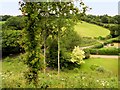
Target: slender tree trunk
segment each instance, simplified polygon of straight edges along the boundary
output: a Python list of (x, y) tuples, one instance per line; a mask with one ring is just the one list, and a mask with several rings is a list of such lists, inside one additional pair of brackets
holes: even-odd
[(44, 35), (44, 75), (46, 71), (46, 37)]
[(59, 76), (60, 72), (60, 28), (58, 28), (58, 79), (60, 75)]

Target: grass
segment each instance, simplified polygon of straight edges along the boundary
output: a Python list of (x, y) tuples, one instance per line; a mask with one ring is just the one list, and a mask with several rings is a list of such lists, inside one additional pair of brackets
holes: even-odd
[(82, 20), (82, 23), (78, 23), (75, 27), (75, 31), (77, 31), (80, 36), (85, 37), (97, 37), (101, 36), (104, 37), (108, 35), (109, 35), (110, 31), (108, 29), (92, 24), (88, 24), (90, 23), (84, 22)]
[[(116, 59), (108, 59), (96, 58), (93, 58), (85, 60), (85, 64), (81, 65), (81, 67), (79, 68), (75, 68), (74, 70), (70, 70), (64, 69), (64, 70), (60, 72), (60, 78), (58, 79), (57, 75), (57, 71), (55, 70), (50, 70), (45, 73), (47, 74), (43, 74), (40, 70), (39, 77), (39, 82), (38, 87), (41, 88), (47, 88), (45, 87), (52, 88), (117, 88), (118, 86), (117, 82), (118, 78), (117, 74), (118, 72), (117, 64), (118, 60)], [(32, 88), (34, 87), (33, 84), (27, 85), (24, 78), (24, 72), (26, 71), (27, 67), (21, 61), (20, 55), (15, 58), (7, 58), (3, 59), (3, 61), (4, 62), (0, 62), (0, 64), (2, 63), (2, 73), (0, 72), (2, 79), (2, 87), (11, 88)], [(91, 64), (92, 66), (94, 64), (98, 64), (96, 65), (102, 66), (106, 69), (104, 70), (110, 70), (103, 73), (103, 72), (96, 71), (92, 71), (90, 68)]]
[(4, 21), (0, 21), (0, 26), (6, 22)]
[(107, 70), (110, 71), (116, 75), (118, 75), (118, 59), (115, 59), (111, 58), (113, 59), (109, 58), (104, 58), (106, 59), (102, 58), (92, 58), (85, 60), (86, 63), (81, 66), (80, 70), (85, 71), (91, 71), (90, 66), (95, 64), (103, 67)]

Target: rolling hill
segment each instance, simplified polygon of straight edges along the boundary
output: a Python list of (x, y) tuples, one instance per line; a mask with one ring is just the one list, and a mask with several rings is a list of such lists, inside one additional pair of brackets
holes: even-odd
[(75, 27), (75, 32), (76, 30), (78, 34), (83, 37), (97, 37), (101, 36), (104, 37), (108, 35), (109, 35), (110, 31), (107, 29), (96, 25), (85, 22), (82, 21), (82, 23), (79, 22)]

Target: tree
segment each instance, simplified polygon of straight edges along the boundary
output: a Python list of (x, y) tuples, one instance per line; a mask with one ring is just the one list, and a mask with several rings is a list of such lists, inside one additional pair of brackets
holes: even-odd
[(3, 25), (3, 29), (8, 29), (11, 30), (9, 29), (14, 30), (22, 30), (25, 26), (25, 17), (20, 17), (14, 16), (7, 19), (7, 20)]
[(2, 16), (1, 14), (0, 19), (0, 21), (5, 21), (9, 18), (13, 16), (8, 15), (4, 15)]
[[(57, 30), (53, 30), (52, 33), (57, 32), (58, 38), (58, 76), (59, 78), (60, 66), (60, 62), (59, 64), (60, 58), (60, 36), (63, 29), (66, 25), (67, 24), (68, 24), (72, 25), (66, 21), (70, 20), (69, 19), (69, 18), (72, 19), (72, 20), (75, 25), (76, 21), (76, 14), (80, 12), (79, 11), (78, 8), (74, 7), (74, 3), (72, 2), (49, 2), (49, 4), (44, 4), (44, 2), (25, 2), (21, 3), (20, 1), (21, 8), (20, 9), (27, 18), (27, 22), (28, 22), (25, 28), (25, 32), (24, 32), (26, 39), (25, 46), (25, 50), (27, 54), (26, 63), (27, 64), (29, 69), (28, 68), (27, 79), (30, 81), (28, 82), (32, 82), (32, 80), (34, 84), (37, 88), (38, 80), (38, 74), (40, 67), (40, 60), (42, 60), (43, 59), (41, 53), (41, 48), (42, 44), (40, 43), (41, 41), (41, 36), (39, 35), (45, 36), (43, 35), (47, 36), (46, 33), (46, 31), (50, 26), (47, 27), (45, 22), (45, 27), (41, 26), (40, 25), (40, 28), (38, 24), (39, 22), (43, 23), (42, 22), (41, 20), (45, 17), (42, 17), (47, 15), (45, 15), (46, 13), (50, 16), (48, 17), (54, 19), (51, 21), (55, 22), (53, 26), (53, 28), (57, 28)], [(86, 13), (85, 12), (87, 8), (84, 4), (85, 3), (81, 2), (80, 3), (83, 9), (82, 13)], [(47, 37), (44, 37), (44, 48), (45, 48), (45, 38)], [(48, 26), (49, 24), (49, 22), (47, 22)], [(44, 53), (45, 53), (45, 49), (44, 49)], [(46, 20), (44, 21), (46, 22)], [(39, 28), (38, 30), (38, 26)], [(45, 59), (45, 56), (44, 57)]]
[(102, 16), (101, 20), (103, 24), (104, 23), (108, 23), (108, 17), (109, 16), (106, 15)]
[(115, 23), (118, 24), (120, 24), (120, 15), (117, 15), (113, 17), (115, 19)]
[(35, 86), (36, 88), (38, 84), (38, 75), (40, 68), (40, 63), (43, 59), (43, 56), (41, 55), (41, 51), (40, 47), (41, 49), (40, 45), (41, 46), (39, 42), (40, 42), (40, 38), (39, 35), (41, 34), (39, 34), (41, 30), (38, 29), (38, 25), (39, 19), (38, 17), (40, 17), (39, 12), (38, 14), (39, 9), (39, 5), (37, 3), (29, 2), (20, 2), (21, 10), (27, 18), (27, 21), (26, 26), (23, 33), (24, 39), (25, 37), (24, 46), (26, 54), (25, 63), (26, 63), (28, 67), (28, 71), (26, 73), (26, 78), (29, 83), (33, 82), (33, 83)]

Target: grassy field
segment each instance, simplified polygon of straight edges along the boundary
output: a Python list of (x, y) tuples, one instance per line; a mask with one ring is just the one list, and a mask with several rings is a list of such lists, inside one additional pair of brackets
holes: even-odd
[(90, 24), (86, 22), (81, 22), (83, 23), (78, 23), (75, 27), (75, 31), (77, 31), (80, 36), (87, 37), (97, 37), (101, 36), (105, 37), (106, 36), (110, 33), (109, 30), (99, 26), (92, 24)]
[[(41, 88), (47, 88), (45, 87), (52, 88), (117, 88), (118, 86), (118, 81), (117, 83), (118, 78), (118, 74), (117, 76), (118, 70), (118, 61), (119, 60), (115, 59), (92, 58), (90, 59), (85, 60), (85, 64), (81, 65), (81, 67), (80, 68), (76, 68), (72, 70), (69, 70), (65, 69), (60, 72), (60, 77), (58, 80), (57, 75), (57, 71), (55, 70), (48, 70), (44, 75), (40, 70), (39, 77), (39, 83), (38, 87)], [(0, 72), (2, 80), (2, 87), (10, 88), (21, 87), (27, 88), (31, 88), (35, 87), (31, 84), (32, 85), (27, 85), (24, 78), (24, 73), (27, 69), (27, 67), (21, 61), (20, 57), (19, 56), (16, 58), (7, 58), (3, 59), (4, 62), (0, 62), (0, 64), (2, 63), (2, 73)], [(91, 65), (97, 65), (103, 67), (102, 70), (104, 67), (104, 72), (99, 71), (97, 70), (93, 70), (89, 67), (91, 67)]]

